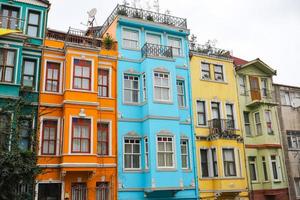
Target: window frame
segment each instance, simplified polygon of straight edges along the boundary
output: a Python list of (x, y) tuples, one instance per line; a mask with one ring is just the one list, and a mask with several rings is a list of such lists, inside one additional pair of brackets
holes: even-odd
[[(201, 62), (201, 79), (204, 80), (211, 80), (211, 74), (210, 63), (206, 62)], [(203, 65), (207, 65), (208, 66), (208, 70), (204, 69), (203, 70)], [(208, 77), (204, 77), (204, 73), (205, 74), (208, 73)]]
[[(190, 169), (190, 161), (189, 146), (189, 139), (187, 138), (181, 138), (180, 141), (180, 145), (181, 149), (180, 147), (181, 153), (181, 161), (183, 161), (183, 158), (184, 156), (185, 158), (185, 159), (187, 166), (185, 167), (183, 166), (183, 162), (182, 162), (181, 168), (186, 170)], [(182, 149), (183, 145), (185, 145), (186, 151), (184, 154), (182, 151)], [(184, 141), (186, 144), (183, 144)]]
[[(228, 124), (227, 125), (229, 129), (230, 128), (233, 129), (237, 129), (236, 122), (235, 112), (235, 108), (233, 103), (225, 103), (226, 115), (226, 117), (227, 123), (231, 124), (232, 126), (233, 127), (228, 126)], [(227, 106), (230, 106), (230, 110), (231, 114), (227, 112), (228, 110), (227, 111)], [(229, 122), (229, 121), (230, 120), (232, 121), (229, 123)]]
[[(111, 123), (106, 121), (98, 121), (97, 124), (97, 155), (100, 156), (110, 156), (110, 152), (111, 144), (110, 145), (111, 137), (110, 131), (111, 129)], [(99, 129), (101, 129), (101, 128), (104, 123), (107, 127), (106, 128), (106, 141), (102, 140), (99, 140)], [(102, 151), (101, 147), (100, 150), (101, 151), (99, 154), (99, 143), (102, 144), (104, 143), (105, 144), (107, 148), (106, 149), (106, 153), (101, 153)]]
[[(209, 149), (204, 148), (200, 148), (200, 170), (201, 168), (200, 173), (202, 178), (208, 178), (210, 177), (209, 168), (209, 157), (208, 155)], [(204, 162), (202, 158), (202, 154), (201, 151), (205, 152), (206, 162)], [(204, 167), (202, 166), (205, 166), (205, 168), (207, 171), (207, 176), (205, 173), (205, 176), (203, 175), (204, 173), (203, 174)]]
[[(98, 77), (97, 81), (98, 89), (98, 97), (105, 98), (109, 98), (110, 96), (110, 88), (111, 82), (110, 73), (110, 69), (104, 68), (98, 68)], [(100, 85), (99, 80), (100, 76), (102, 76), (102, 77), (105, 76), (105, 74), (103, 75), (103, 73), (105, 70), (107, 81), (107, 85), (103, 84), (103, 78), (102, 78), (102, 82)], [(100, 94), (100, 88), (106, 88), (106, 95), (107, 96), (103, 95), (103, 89), (101, 90), (102, 92), (102, 94)], [(101, 72), (102, 71), (102, 74)]]
[[(157, 160), (156, 158), (157, 169), (175, 169), (176, 167), (176, 160), (175, 141), (175, 137), (172, 135), (157, 135), (156, 138), (156, 146), (157, 144), (156, 152)], [(160, 153), (164, 155), (164, 166), (160, 166), (159, 163), (159, 156), (158, 156)], [(169, 143), (168, 139), (170, 138), (173, 140), (170, 142), (172, 145), (172, 151), (167, 151), (167, 146), (165, 142)], [(171, 154), (172, 160), (172, 166), (167, 166), (167, 155), (170, 154)], [(164, 150), (159, 150), (159, 142), (163, 142)], [(159, 141), (159, 138), (167, 138), (167, 141)]]
[[(99, 181), (101, 182), (96, 182), (96, 196), (95, 200), (107, 200), (105, 199), (109, 200), (110, 199), (111, 191), (111, 186), (110, 182), (106, 181)], [(104, 196), (105, 196), (104, 198), (100, 198)], [(104, 193), (104, 194), (102, 193), (103, 191)], [(99, 190), (100, 188), (100, 192)]]
[[(250, 137), (253, 136), (252, 132), (251, 123), (250, 116), (250, 112), (246, 111), (243, 111), (244, 123), (245, 130), (246, 136)], [(251, 131), (248, 133), (247, 130)], [(248, 127), (249, 127), (249, 129), (245, 128)], [(247, 119), (246, 117), (247, 115)]]
[(265, 113), (265, 120), (267, 129), (267, 133), (270, 135), (274, 135), (273, 125), (272, 120), (273, 122), (272, 117), (272, 111), (270, 110), (265, 110), (264, 115)]
[[(249, 173), (250, 181), (253, 182), (258, 182), (258, 175), (257, 164), (257, 160), (256, 156), (248, 156)], [(251, 173), (251, 169), (250, 165), (252, 165), (254, 170), (254, 174)], [(255, 179), (252, 179), (252, 175), (256, 176), (255, 177)], [(250, 160), (250, 158), (253, 159), (255, 160)]]
[[(126, 27), (123, 27), (122, 30), (122, 47), (123, 49), (134, 50), (139, 50), (140, 46), (140, 31), (139, 29), (135, 29)], [(138, 37), (137, 39), (127, 38), (125, 38), (125, 31), (134, 32), (136, 32)], [(133, 42), (136, 42), (137, 47), (133, 48), (135, 47), (129, 47), (125, 45), (124, 40), (126, 40), (131, 42), (135, 41)]]
[(239, 81), (240, 95), (247, 95), (247, 91), (246, 76), (244, 75), (239, 75)]
[[(44, 88), (44, 92), (51, 93), (60, 93), (61, 91), (61, 74), (62, 70), (61, 69), (62, 64), (63, 63), (54, 61), (46, 60), (45, 63), (45, 70), (44, 74), (45, 72)], [(58, 79), (53, 79), (53, 75), (52, 74), (52, 79), (49, 79), (48, 76), (48, 71), (49, 67), (48, 63), (54, 64), (58, 66), (55, 66), (59, 68), (57, 68), (58, 70)], [(54, 80), (55, 81), (57, 81), (57, 91), (51, 91), (47, 90), (47, 84), (48, 80), (52, 82), (52, 85)], [(53, 84), (51, 87), (52, 88), (53, 88)], [(52, 66), (51, 68), (53, 68)]]
[[(170, 103), (172, 102), (172, 92), (171, 81), (172, 81), (170, 72), (153, 71), (153, 97), (155, 102)], [(162, 99), (160, 99), (156, 98), (156, 90), (157, 88), (161, 89), (160, 92), (161, 97), (163, 96), (162, 88), (163, 89), (168, 89), (168, 93), (169, 99), (165, 100), (161, 98)], [(168, 86), (164, 86), (162, 85), (162, 81), (165, 77), (166, 74), (168, 77)], [(155, 75), (158, 74), (158, 79), (159, 77), (161, 81), (161, 85), (158, 85), (155, 81)], [(160, 77), (160, 75), (163, 75), (163, 77)]]
[[(32, 144), (33, 140), (32, 135), (34, 131), (33, 125), (34, 123), (34, 119), (31, 119), (27, 117), (21, 117), (19, 121), (18, 122), (18, 126), (21, 126), (21, 128), (19, 127), (20, 138), (19, 142), (18, 146), (19, 144), (19, 149), (22, 151), (30, 151), (32, 148)], [(27, 149), (22, 149), (21, 146), (21, 142), (23, 139), (28, 141), (28, 144)], [(27, 134), (25, 138), (21, 133), (20, 129), (27, 129)], [(25, 128), (25, 125), (20, 123), (22, 123), (22, 121), (27, 121), (29, 123), (27, 128), (26, 126)]]
[[(202, 100), (196, 100), (196, 104), (197, 118), (197, 126), (207, 126), (207, 112), (206, 105), (206, 101)], [(200, 124), (199, 121), (199, 115), (203, 115), (204, 120), (204, 124)], [(203, 112), (199, 111), (198, 107), (199, 109), (198, 103), (202, 103), (203, 105), (203, 110), (204, 108)]]
[[(159, 33), (152, 32), (146, 31), (145, 38), (145, 42), (149, 44), (160, 45), (162, 45), (162, 35)], [(148, 36), (150, 35), (159, 37), (159, 44), (151, 43), (148, 42)]]
[[(0, 63), (0, 70), (2, 67), (2, 70), (0, 76), (0, 83), (13, 83), (15, 80), (15, 75), (17, 59), (17, 55), (18, 51), (15, 49), (4, 48), (0, 48), (0, 52), (1, 50), (3, 53), (3, 64)], [(8, 65), (6, 64), (8, 52), (12, 52), (14, 53), (14, 57), (13, 62), (14, 60), (13, 67), (12, 65)], [(7, 68), (11, 68), (12, 72), (12, 74), (11, 81), (6, 81), (6, 72)]]
[[(141, 164), (141, 154), (142, 156), (141, 149), (141, 138), (139, 137), (132, 137), (128, 136), (130, 137), (124, 137), (123, 140), (123, 167), (124, 171), (138, 171), (142, 169)], [(125, 144), (126, 146), (125, 140), (130, 140), (139, 141), (139, 143), (129, 143), (128, 144), (132, 145), (131, 146), (131, 148), (132, 152), (128, 153), (125, 152)], [(132, 167), (135, 165), (133, 163), (134, 155), (138, 156), (139, 162), (139, 167), (137, 168)], [(131, 162), (130, 160), (131, 168), (126, 168), (126, 155), (132, 156), (131, 157)], [(133, 145), (131, 144), (138, 144), (139, 146), (139, 153), (137, 153), (133, 152)]]
[[(16, 30), (19, 28), (20, 20), (21, 22), (20, 18), (21, 8), (20, 6), (5, 4), (1, 3), (3, 4), (0, 4), (0, 9), (1, 7), (0, 13), (4, 16), (3, 13), (4, 8), (5, 10), (9, 11), (7, 16), (4, 17), (7, 17), (8, 17), (9, 22), (7, 22), (7, 26), (3, 28), (6, 28)], [(14, 17), (16, 21), (15, 22), (17, 26), (17, 28), (12, 28), (11, 25), (11, 19), (13, 19)], [(15, 17), (12, 16), (12, 11), (13, 11), (17, 12), (17, 16)]]
[[(187, 105), (186, 100), (185, 82), (184, 80), (178, 79), (176, 81), (177, 92), (178, 104), (179, 109), (180, 108), (186, 108)], [(179, 98), (182, 98), (183, 102), (182, 106), (181, 104), (180, 106), (179, 101), (180, 103)], [(178, 87), (181, 87), (182, 91), (183, 92), (179, 93)]]
[[(125, 73), (123, 75), (123, 91), (122, 89), (123, 95), (123, 103), (126, 104), (139, 104), (140, 102), (140, 76), (135, 74)], [(125, 80), (128, 80), (124, 78), (126, 77), (124, 76), (133, 77), (133, 79), (131, 79), (133, 80), (127, 79), (130, 80), (130, 88), (128, 87), (127, 89), (125, 86)], [(130, 92), (130, 97), (131, 101), (126, 101), (125, 96), (125, 90), (131, 91)], [(134, 91), (137, 91), (137, 102), (133, 101), (133, 100), (132, 96), (133, 98)], [(133, 84), (134, 86), (133, 81), (137, 81), (138, 85), (137, 84), (137, 88), (136, 90), (133, 86)], [(134, 78), (137, 78), (137, 80), (134, 80)]]
[(144, 145), (145, 159), (145, 169), (149, 169), (149, 165), (150, 167), (149, 162), (149, 141), (148, 137), (145, 137), (144, 140)]
[[(93, 75), (92, 77), (93, 71), (93, 60), (87, 59), (78, 58), (74, 57), (73, 59), (72, 57), (72, 88), (73, 90), (84, 91), (92, 91), (93, 85)], [(81, 71), (81, 75), (83, 75), (83, 68), (89, 68), (89, 77), (79, 76), (75, 76), (76, 71), (75, 68), (77, 66), (78, 66), (82, 68)], [(90, 66), (75, 65), (75, 60), (81, 61), (90, 62)], [(85, 80), (88, 79), (89, 81), (89, 88), (87, 89), (83, 88), (82, 85), (83, 85), (82, 82), (85, 78)], [(75, 87), (75, 80), (76, 78), (80, 79), (81, 82), (81, 88), (80, 88)]]
[[(41, 155), (56, 155), (57, 153), (57, 148), (58, 132), (58, 119), (43, 119), (42, 136), (41, 153)], [(52, 141), (50, 138), (50, 134), (49, 137), (48, 142), (53, 141), (54, 141), (54, 151), (53, 153), (49, 153), (50, 142), (48, 145), (48, 153), (45, 153), (44, 150), (45, 134), (45, 122), (51, 123), (46, 127), (49, 127), (54, 128), (55, 132), (54, 134), (54, 138)]]
[[(34, 89), (32, 90), (36, 89), (36, 72), (37, 64), (38, 62), (36, 58), (27, 57), (23, 57), (22, 72), (22, 76), (21, 81), (22, 87), (29, 88)], [(33, 62), (34, 64), (33, 71), (33, 75), (29, 74), (24, 74), (25, 65), (26, 61)], [(28, 77), (32, 77), (33, 81), (32, 79), (32, 86), (24, 86), (24, 76)]]
[[(234, 148), (222, 148), (223, 163), (223, 167), (224, 177), (236, 177), (238, 176), (237, 169), (237, 165), (236, 167), (237, 162), (236, 157), (236, 153)], [(228, 150), (232, 151), (233, 155), (233, 161), (227, 161), (225, 160), (225, 156), (224, 151), (227, 151)], [(234, 173), (232, 174), (227, 174), (226, 166), (229, 166), (225, 164), (227, 163), (232, 164), (233, 164), (234, 169)]]
[[(26, 34), (31, 37), (40, 37), (40, 33), (41, 21), (41, 12), (37, 10), (29, 9), (27, 15), (27, 21), (26, 30)], [(29, 19), (30, 19), (30, 15), (31, 13), (39, 15), (38, 16), (38, 24), (30, 24)], [(31, 27), (35, 27), (37, 31), (35, 36), (31, 35), (29, 35), (29, 29), (30, 25)]]
[[(71, 120), (72, 124), (71, 128), (71, 153), (74, 154), (89, 154), (91, 153), (91, 149), (92, 145), (91, 145), (92, 127), (92, 119), (90, 118), (86, 118), (72, 117)], [(86, 138), (78, 137), (74, 138), (74, 128), (76, 123), (74, 123), (74, 120), (79, 120), (79, 125), (83, 125), (88, 127), (88, 137)], [(83, 140), (88, 140), (88, 151), (81, 151), (82, 144), (81, 146), (82, 139)], [(74, 151), (74, 139), (79, 139), (80, 141), (80, 150), (78, 151)], [(80, 121), (89, 121), (89, 123), (86, 122), (86, 123)], [(81, 137), (81, 132), (80, 135)]]
[[(272, 177), (274, 182), (280, 182), (281, 180), (281, 175), (279, 167), (280, 166), (279, 161), (279, 156), (275, 155), (270, 155), (270, 161), (272, 162), (270, 162), (272, 173)], [(274, 171), (275, 173), (273, 166), (274, 166), (273, 164), (275, 163), (275, 166), (277, 178), (276, 180), (275, 176)], [(275, 159), (275, 160), (273, 159), (274, 157)]]
[[(173, 36), (167, 36), (167, 42), (168, 46), (172, 47), (172, 53), (173, 57), (182, 57), (184, 55), (182, 42), (182, 38)], [(173, 41), (175, 40), (179, 41), (180, 46), (178, 47), (176, 47), (172, 46), (171, 42), (170, 41), (173, 40)], [(179, 54), (174, 54), (174, 49), (179, 50)]]
[[(213, 64), (214, 70), (214, 79), (215, 81), (224, 82), (225, 80), (224, 70), (224, 66), (219, 64)], [(218, 67), (222, 68), (221, 69), (221, 72), (217, 72), (216, 69)], [(221, 75), (222, 77), (222, 79), (218, 79), (217, 76), (217, 75)]]
[[(260, 136), (263, 135), (262, 124), (260, 113), (259, 111), (254, 113), (253, 112), (254, 118), (256, 133), (256, 135)], [(258, 125), (260, 128), (260, 132), (261, 130), (260, 134), (258, 131)], [(257, 121), (256, 116), (260, 117), (259, 118), (259, 121)]]
[(261, 88), (261, 94), (262, 98), (267, 98), (268, 96), (268, 79), (266, 78), (261, 78), (261, 84), (260, 82)]
[(147, 82), (146, 73), (142, 73), (142, 96), (143, 102), (146, 102), (147, 100)]
[(264, 176), (264, 182), (268, 182), (269, 180), (268, 170), (267, 165), (266, 157), (264, 156), (261, 157), (262, 161), (262, 168)]

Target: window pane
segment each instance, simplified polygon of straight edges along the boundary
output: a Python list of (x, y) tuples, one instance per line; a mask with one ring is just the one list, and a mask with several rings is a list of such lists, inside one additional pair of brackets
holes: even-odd
[(86, 78), (90, 77), (90, 68), (88, 67), (84, 67), (82, 68), (83, 72), (83, 76), (82, 74), (83, 77), (88, 77)]
[(162, 153), (158, 153), (158, 166), (165, 166), (165, 164), (164, 161), (165, 163), (164, 158), (164, 154)]
[(30, 24), (37, 25), (39, 24), (39, 14), (35, 13), (29, 13), (29, 19), (28, 23)]
[(34, 75), (34, 71), (35, 63), (36, 62), (32, 61), (25, 60), (24, 63), (24, 70), (23, 74), (30, 75)]
[(30, 36), (36, 37), (38, 34), (38, 27), (28, 25), (28, 33), (26, 33)]
[[(15, 60), (15, 52), (13, 51), (7, 51), (7, 54), (6, 65), (13, 66), (14, 66)], [(0, 63), (1, 64), (3, 62), (0, 62)], [(0, 53), (1, 55), (1, 51)], [(0, 59), (1, 60), (1, 57)]]
[(125, 161), (125, 168), (131, 168), (131, 155), (125, 155), (125, 159), (124, 157)]
[(6, 67), (5, 76), (4, 81), (7, 82), (12, 82), (13, 78), (13, 68)]
[(139, 168), (140, 158), (140, 156), (138, 155), (133, 155), (133, 168)]
[(160, 35), (151, 34), (147, 34), (147, 43), (155, 44), (160, 45), (161, 39)]

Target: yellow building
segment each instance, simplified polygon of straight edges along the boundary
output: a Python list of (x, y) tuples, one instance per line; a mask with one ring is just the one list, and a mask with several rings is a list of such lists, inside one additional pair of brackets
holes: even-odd
[(213, 48), (208, 45), (196, 45), (191, 52), (191, 59), (190, 61), (193, 108), (194, 112), (193, 114), (196, 137), (196, 151), (198, 167), (199, 189), (200, 199), (248, 199), (248, 192), (247, 177), (245, 164), (244, 143), (243, 144), (241, 117), (239, 111), (237, 87), (235, 78), (233, 61), (230, 56), (229, 52)]

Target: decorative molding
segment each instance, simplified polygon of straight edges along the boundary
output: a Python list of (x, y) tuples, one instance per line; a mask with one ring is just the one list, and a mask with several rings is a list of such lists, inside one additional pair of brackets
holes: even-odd
[(280, 148), (282, 148), (282, 145), (280, 144), (256, 144), (258, 145), (254, 144), (245, 144), (245, 148), (250, 148), (254, 149), (252, 148), (265, 149)]
[(75, 167), (73, 168), (82, 167), (92, 167), (90, 168), (94, 167), (98, 168), (109, 167), (116, 167), (116, 164), (114, 163), (103, 164), (93, 163), (63, 163), (59, 164), (38, 164), (39, 167), (44, 168), (63, 168), (68, 167), (72, 168)]
[(97, 102), (91, 102), (83, 101), (69, 100), (65, 100), (64, 99), (63, 104), (69, 104), (84, 105), (95, 106), (99, 106), (99, 103)]

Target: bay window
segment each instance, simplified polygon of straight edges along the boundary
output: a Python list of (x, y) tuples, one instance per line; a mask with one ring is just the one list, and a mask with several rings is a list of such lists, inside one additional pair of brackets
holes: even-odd
[(4, 49), (0, 48), (0, 82), (12, 83), (14, 79), (14, 74), (16, 62), (16, 51), (7, 49)]
[(251, 130), (250, 118), (249, 114), (250, 116), (249, 112), (244, 111), (243, 113), (244, 117), (244, 121), (246, 136), (250, 136), (252, 135)]
[(76, 59), (74, 59), (73, 76), (73, 89), (87, 90), (91, 90), (91, 65), (92, 65), (91, 61), (82, 60)]
[(257, 181), (257, 174), (256, 161), (256, 157), (252, 156), (250, 156), (248, 157), (249, 167), (250, 177), (251, 181)]
[(175, 167), (174, 158), (174, 148), (173, 137), (171, 136), (158, 136), (157, 139), (157, 164), (159, 168), (171, 168)]
[(267, 90), (268, 86), (268, 83), (266, 78), (262, 78), (261, 81), (261, 86), (262, 92), (261, 90), (262, 96), (263, 97), (268, 97), (268, 88)]
[(144, 142), (145, 148), (144, 146), (145, 154), (145, 168), (148, 169), (149, 169), (149, 147), (148, 138), (146, 137), (144, 138)]
[(265, 117), (267, 129), (268, 134), (273, 134), (272, 121), (272, 117), (271, 112), (272, 111), (269, 110), (265, 111)]
[(200, 153), (201, 169), (201, 177), (209, 177), (209, 166), (208, 153), (208, 149), (200, 149)]
[(178, 106), (182, 108), (186, 106), (185, 95), (185, 85), (183, 80), (178, 80), (176, 81), (177, 87), (177, 92), (178, 102)]
[(57, 131), (57, 120), (45, 120), (43, 121), (42, 140), (42, 155), (55, 155), (56, 153), (56, 149)]
[(246, 95), (247, 91), (246, 90), (246, 77), (242, 75), (240, 75), (239, 78), (240, 94), (242, 95)]
[(280, 174), (278, 160), (279, 157), (275, 155), (271, 155), (271, 164), (273, 176), (273, 180), (275, 181), (279, 181), (280, 177), (280, 176), (279, 172)]
[(254, 114), (255, 121), (256, 127), (256, 131), (257, 135), (262, 135), (262, 127), (261, 123), (260, 114), (259, 112), (255, 113)]
[(73, 118), (72, 123), (72, 153), (90, 153), (90, 140), (91, 124), (91, 120), (89, 119), (87, 119)]
[(139, 103), (140, 89), (139, 76), (134, 75), (124, 74), (124, 102), (127, 103)]
[(60, 65), (59, 63), (47, 62), (46, 71), (45, 89), (45, 91), (50, 92), (59, 92), (60, 69)]
[(233, 108), (233, 104), (230, 104), (226, 103), (226, 110), (227, 128), (232, 129), (236, 128), (235, 127), (234, 113)]
[(140, 139), (138, 138), (125, 138), (124, 141), (124, 158), (123, 156), (124, 162), (124, 168), (130, 170), (137, 170), (141, 168), (141, 146)]
[(182, 168), (184, 169), (188, 169), (189, 167), (189, 144), (187, 139), (182, 139), (180, 140), (181, 150), (181, 154)]
[(266, 162), (265, 156), (262, 156), (262, 161), (263, 169), (264, 177), (264, 181), (268, 181), (269, 178), (268, 177), (267, 163)]
[(162, 101), (171, 101), (171, 99), (170, 94), (171, 96), (170, 87), (170, 77), (169, 73), (159, 72), (154, 72), (154, 96), (155, 100)]

